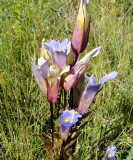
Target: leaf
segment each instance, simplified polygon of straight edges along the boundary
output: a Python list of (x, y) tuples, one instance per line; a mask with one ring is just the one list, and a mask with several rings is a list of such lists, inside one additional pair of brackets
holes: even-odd
[(46, 146), (46, 148), (51, 156), (52, 156), (53, 159), (54, 157), (54, 153), (52, 149), (52, 144), (50, 140), (46, 139), (42, 136), (39, 136), (35, 134), (36, 135), (32, 135), (35, 137), (39, 140), (42, 140), (43, 141), (45, 146)]
[(63, 143), (62, 139), (59, 139), (59, 140), (55, 142), (53, 149), (54, 150), (58, 149), (62, 147), (62, 143)]
[(66, 150), (70, 148), (77, 140), (77, 138), (74, 140), (70, 141), (70, 142), (65, 148)]
[(43, 136), (39, 136), (35, 134), (36, 135), (32, 135), (35, 137), (39, 140), (42, 140), (46, 146), (49, 146), (47, 147), (51, 146), (51, 141), (47, 139), (46, 140)]

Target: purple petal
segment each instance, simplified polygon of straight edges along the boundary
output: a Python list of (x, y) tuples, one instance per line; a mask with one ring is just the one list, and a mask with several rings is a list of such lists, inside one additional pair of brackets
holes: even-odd
[(55, 53), (55, 60), (57, 64), (60, 68), (63, 68), (66, 64), (67, 59), (66, 52), (62, 52), (61, 50), (61, 52), (57, 51)]
[(115, 156), (117, 150), (115, 146), (109, 146), (105, 154), (104, 159), (105, 160), (114, 160)]
[(68, 127), (69, 126), (70, 127), (74, 125), (78, 120), (78, 118), (81, 118), (83, 116), (78, 113), (75, 114), (75, 110), (74, 109), (72, 110), (66, 110), (62, 112), (61, 116), (59, 116), (59, 121), (60, 125), (67, 126)]
[(87, 113), (88, 109), (93, 101), (96, 95), (98, 90), (99, 90), (100, 86), (100, 84), (90, 85), (88, 84), (83, 93), (80, 99), (80, 102), (78, 108), (78, 112), (83, 115), (83, 114)]
[(78, 122), (78, 118), (81, 118), (83, 116), (78, 113), (74, 116), (73, 124), (74, 124)]
[(85, 101), (89, 101), (88, 100), (93, 98), (93, 96), (94, 98), (96, 94), (101, 85), (101, 84), (90, 85), (88, 84), (83, 93), (83, 98)]
[(61, 42), (62, 50), (65, 50), (69, 42), (68, 43), (68, 39), (65, 39)]
[(44, 78), (46, 78), (47, 80), (48, 76), (49, 66), (49, 60), (48, 60), (42, 65), (41, 66), (41, 70), (43, 74)]
[(49, 45), (53, 50), (54, 51), (61, 51), (61, 45), (59, 41), (51, 40), (50, 39)]
[(48, 46), (50, 45), (44, 44), (44, 48), (49, 51), (51, 52), (51, 47)]
[(53, 48), (50, 48), (52, 47), (46, 44), (44, 44), (44, 48), (49, 51), (51, 52), (52, 58), (53, 63), (55, 64), (55, 60)]
[(72, 110), (66, 110), (62, 112), (62, 116), (68, 118), (73, 119), (75, 111), (74, 109)]
[(95, 85), (96, 84), (95, 79), (93, 75), (90, 77), (89, 78), (86, 74), (85, 77), (86, 78), (88, 83), (91, 85)]
[(61, 123), (60, 128), (61, 132), (65, 133), (69, 131), (70, 127), (71, 126), (65, 126), (62, 124)]
[(30, 58), (31, 62), (31, 69), (34, 75), (35, 79), (39, 81), (40, 85), (42, 82), (42, 73), (41, 69), (40, 69), (35, 65), (33, 60), (31, 56)]
[(102, 84), (107, 81), (113, 79), (117, 77), (118, 73), (114, 71), (112, 72), (107, 75), (101, 78), (103, 79), (100, 80), (100, 84)]
[(81, 118), (82, 116), (82, 114), (81, 116), (78, 112), (75, 116), (75, 118)]

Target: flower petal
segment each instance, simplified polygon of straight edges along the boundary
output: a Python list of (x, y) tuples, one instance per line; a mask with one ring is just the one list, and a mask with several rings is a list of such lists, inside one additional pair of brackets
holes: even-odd
[(85, 64), (89, 62), (90, 58), (93, 57), (97, 56), (100, 52), (101, 51), (101, 47), (97, 47), (99, 48), (96, 48), (91, 51), (87, 54), (78, 62), (76, 63), (81, 63)]
[(108, 80), (113, 79), (117, 77), (118, 73), (114, 71), (115, 72), (112, 72), (105, 76), (101, 79), (99, 84), (96, 84), (95, 79), (93, 75), (91, 77), (87, 77), (86, 75), (86, 78), (88, 82), (87, 86), (86, 86), (85, 90), (84, 90), (80, 100), (80, 103), (78, 108), (78, 112), (82, 114), (85, 114), (87, 111), (90, 105), (93, 101), (102, 83), (106, 82)]
[(99, 90), (100, 86), (100, 84), (92, 85), (90, 85), (88, 84), (83, 93), (80, 100), (80, 103), (78, 108), (78, 112), (83, 115), (83, 114), (87, 113), (89, 107), (93, 101), (96, 95), (98, 90)]
[(44, 62), (42, 66), (41, 64), (41, 68), (44, 78), (47, 79), (48, 79), (48, 75), (49, 67), (49, 61), (48, 59), (45, 63)]
[(73, 86), (74, 88), (74, 86), (77, 82), (80, 77), (84, 72), (88, 66), (87, 64), (86, 66), (84, 66), (80, 67), (76, 72), (74, 67), (74, 69), (70, 71), (71, 73), (65, 78), (64, 83), (64, 88), (67, 93)]
[(48, 101), (52, 103), (56, 103), (58, 97), (59, 85), (60, 84), (58, 80), (57, 82), (53, 88), (52, 91), (50, 86), (47, 80), (47, 97)]
[(96, 94), (101, 85), (102, 84), (98, 84), (92, 85), (88, 84), (83, 93), (83, 100), (86, 101), (87, 101), (93, 98)]
[(44, 78), (43, 79), (43, 74), (41, 70), (41, 69), (38, 68), (34, 63), (32, 57), (30, 57), (31, 63), (32, 64), (31, 69), (34, 75), (35, 79), (34, 79), (37, 84), (41, 89), (44, 95), (47, 97), (47, 84)]
[(60, 127), (61, 132), (65, 133), (68, 132), (71, 126), (65, 126), (61, 124)]
[(70, 65), (69, 65), (65, 67), (60, 74), (59, 77), (63, 75), (65, 73), (69, 72), (70, 70)]
[(67, 59), (66, 52), (60, 51), (56, 51), (54, 55), (56, 63), (61, 70), (66, 64)]
[(90, 77), (89, 78), (86, 74), (85, 77), (86, 78), (88, 83), (92, 85), (93, 83), (95, 85), (96, 84), (95, 79), (93, 75)]
[(41, 66), (42, 65), (47, 61), (42, 57), (41, 56), (38, 60), (38, 65), (40, 69)]
[(78, 79), (79, 75), (78, 71), (76, 74), (70, 74), (65, 78), (64, 83), (64, 88), (67, 93), (72, 87), (73, 87), (75, 83)]
[(100, 84), (102, 84), (107, 81), (113, 79), (115, 79), (117, 77), (118, 73), (115, 71), (112, 72), (107, 75), (101, 78), (103, 79), (100, 80)]
[(51, 47), (48, 46), (50, 45), (44, 44), (44, 48), (49, 51), (51, 52)]
[(61, 45), (59, 41), (51, 40), (50, 39), (49, 45), (53, 50), (54, 51), (61, 51)]
[(50, 66), (49, 68), (48, 77), (48, 82), (50, 86), (51, 90), (52, 90), (57, 83), (58, 79), (57, 74), (57, 72), (54, 66)]
[(69, 132), (70, 127), (74, 125), (76, 122), (77, 124), (78, 118), (81, 118), (83, 116), (78, 113), (74, 111), (76, 110), (72, 109), (74, 110), (66, 110), (62, 112), (61, 116), (59, 116), (60, 130), (62, 135), (62, 132), (67, 133), (65, 132)]
[(42, 84), (42, 73), (41, 69), (40, 69), (35, 65), (33, 60), (31, 56), (30, 58), (31, 62), (31, 69), (33, 73), (35, 78), (38, 82)]
[(65, 38), (61, 43), (61, 46), (63, 51), (67, 49), (66, 48), (69, 42), (68, 43), (68, 39)]
[(85, 79), (84, 72), (78, 80), (76, 84), (73, 88), (73, 104), (72, 105), (74, 109), (78, 107), (79, 105), (80, 99), (83, 92), (85, 88)]
[(115, 146), (109, 146), (105, 154), (104, 159), (105, 160), (114, 160), (115, 159), (115, 155), (117, 150)]

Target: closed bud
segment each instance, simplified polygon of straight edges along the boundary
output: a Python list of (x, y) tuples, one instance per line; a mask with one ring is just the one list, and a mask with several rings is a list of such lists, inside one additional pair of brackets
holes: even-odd
[(86, 0), (81, 0), (80, 5), (79, 12), (76, 20), (74, 29), (72, 38), (71, 43), (73, 52), (76, 54), (76, 55), (78, 59), (79, 54), (83, 52), (85, 49), (87, 45), (89, 36), (90, 26), (90, 19), (87, 9), (87, 4)]

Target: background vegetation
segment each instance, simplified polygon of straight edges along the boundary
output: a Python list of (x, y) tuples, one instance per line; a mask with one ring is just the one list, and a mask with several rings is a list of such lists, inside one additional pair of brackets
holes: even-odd
[[(78, 4), (76, 0), (9, 0), (0, 0), (0, 84), (0, 159), (45, 159), (43, 158), (50, 159), (47, 149), (42, 142), (32, 135), (34, 134), (43, 135), (47, 127), (46, 122), (49, 118), (49, 105), (40, 90), (35, 83), (32, 77), (30, 60), (29, 59), (29, 55), (35, 58), (38, 57), (42, 39), (50, 40), (51, 39), (62, 40), (66, 37), (71, 40), (76, 15), (78, 11)], [(132, 21), (132, 6), (133, 2), (130, 0), (92, 0), (87, 10), (91, 13), (92, 19), (89, 43), (86, 50), (82, 55), (99, 46), (102, 46), (102, 50), (99, 56), (91, 60), (91, 64), (86, 73), (89, 77), (92, 73), (96, 78), (97, 82), (106, 74), (114, 70), (118, 72), (118, 78), (103, 85), (103, 89), (97, 96), (94, 103), (90, 107), (91, 114), (86, 120), (88, 124), (82, 132), (77, 142), (77, 148), (72, 159), (91, 160), (101, 160), (109, 145), (115, 145), (117, 148), (117, 153), (116, 158), (120, 160), (126, 159), (129, 160), (133, 159), (133, 151), (132, 144), (133, 133), (132, 96), (132, 84), (133, 80), (132, 63), (133, 58), (132, 51), (133, 46), (131, 40), (131, 34), (133, 34), (131, 19)]]

